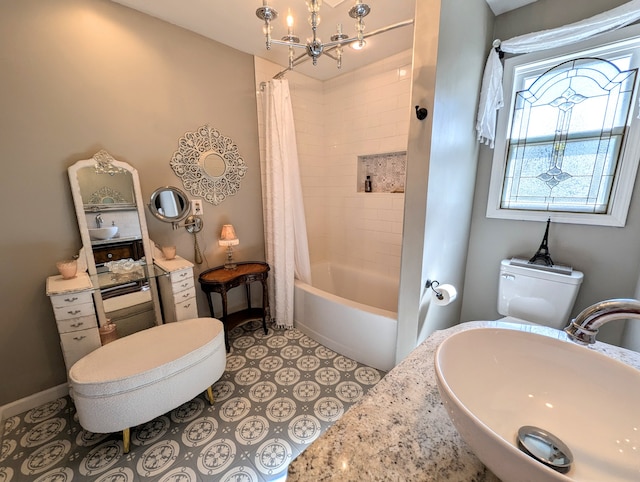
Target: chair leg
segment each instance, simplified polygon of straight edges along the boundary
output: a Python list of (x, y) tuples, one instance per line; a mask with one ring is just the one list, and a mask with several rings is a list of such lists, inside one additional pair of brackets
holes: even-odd
[(124, 454), (129, 453), (130, 447), (130, 428), (127, 428), (123, 430), (123, 436)]
[(215, 401), (214, 394), (213, 396), (212, 386), (209, 386), (207, 389), (207, 397), (211, 405), (213, 405)]

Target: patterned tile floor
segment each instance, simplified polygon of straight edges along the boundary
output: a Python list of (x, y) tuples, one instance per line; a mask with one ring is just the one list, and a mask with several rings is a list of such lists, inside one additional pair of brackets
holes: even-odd
[(195, 482), (216, 481), (243, 482), (285, 480), (288, 464), (379, 381), (384, 373), (337, 354), (296, 330), (269, 329), (266, 336), (258, 323), (248, 323), (230, 332), (231, 347), (224, 376), (214, 384), (215, 404), (211, 407), (203, 394), (162, 416), (131, 430), (131, 451), (124, 455), (121, 434), (94, 434), (83, 430), (78, 423), (73, 403), (69, 397), (62, 398), (6, 420), (0, 453), (0, 482), (34, 481), (39, 482)]

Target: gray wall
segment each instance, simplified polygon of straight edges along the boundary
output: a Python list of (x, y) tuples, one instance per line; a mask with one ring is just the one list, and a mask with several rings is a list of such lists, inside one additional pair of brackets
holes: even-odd
[[(165, 185), (184, 186), (168, 165), (181, 136), (207, 123), (235, 141), (249, 168), (238, 193), (218, 206), (204, 204), (204, 228), (199, 239), (206, 261), (196, 268), (196, 273), (224, 262), (224, 250), (216, 245), (222, 223), (233, 222), (241, 242), (235, 251), (239, 260), (264, 259), (261, 193), (253, 57), (106, 0), (0, 0), (0, 64), (2, 68), (0, 95), (0, 160), (2, 167), (0, 202), (5, 208), (0, 246), (2, 265), (0, 343), (0, 406), (67, 381), (53, 313), (45, 291), (45, 279), (56, 272), (55, 261), (75, 255), (81, 247), (66, 169), (77, 160), (87, 159), (103, 147), (117, 159), (128, 162), (139, 170), (143, 195), (147, 200), (155, 188)], [(183, 229), (173, 231), (169, 225), (147, 216), (151, 238), (161, 244), (176, 244), (178, 254), (193, 261), (193, 237)], [(198, 288), (199, 315), (208, 315), (206, 302)]]
[(461, 302), (459, 298), (447, 307), (429, 306), (429, 297), (421, 297), (426, 279), (436, 279), (441, 283), (451, 283), (461, 289), (463, 283), (471, 214), (478, 147), (475, 137), (475, 117), (486, 48), (490, 41), (492, 14), (484, 0), (449, 0), (445, 2), (417, 1), (412, 92), (412, 106), (420, 105), (430, 110), (427, 119), (419, 122), (413, 112), (411, 116), (408, 150), (407, 183), (405, 198), (404, 231), (399, 309), (397, 359), (401, 360), (423, 339), (435, 330), (452, 326), (460, 320)]
[[(561, 224), (551, 224), (549, 242), (550, 253), (556, 263), (570, 265), (584, 272), (585, 278), (579, 293), (572, 316), (591, 304), (604, 299), (619, 297), (633, 297), (638, 277), (640, 262), (640, 250), (637, 243), (640, 238), (640, 185), (636, 183), (626, 226), (622, 228)], [(468, 256), (461, 321), (499, 318), (496, 307), (500, 259), (516, 256), (530, 257), (538, 249), (544, 233), (546, 223), (489, 219), (485, 216), (493, 151), (485, 146), (481, 146), (475, 192), (471, 234)], [(495, 23), (494, 37), (506, 40), (517, 35), (557, 27), (583, 19), (623, 4), (626, 0), (592, 0), (588, 2), (581, 0), (540, 0), (535, 3), (497, 17)], [(600, 340), (620, 344), (624, 322), (606, 324), (601, 331)]]

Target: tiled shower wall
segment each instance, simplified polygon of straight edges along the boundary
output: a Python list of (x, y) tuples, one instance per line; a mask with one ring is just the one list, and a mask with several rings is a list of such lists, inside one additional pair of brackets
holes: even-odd
[[(364, 193), (358, 178), (358, 156), (406, 151), (411, 110), (410, 101), (411, 51), (406, 51), (382, 61), (324, 82), (315, 80), (295, 72), (287, 73), (292, 96), (299, 158), (312, 263), (327, 260), (337, 263), (360, 267), (397, 278), (399, 277), (404, 201), (404, 193)], [(256, 57), (256, 86), (269, 79), (283, 68)], [(258, 94), (259, 119), (262, 123), (260, 99)], [(261, 159), (264, 153), (264, 139), (261, 139)]]

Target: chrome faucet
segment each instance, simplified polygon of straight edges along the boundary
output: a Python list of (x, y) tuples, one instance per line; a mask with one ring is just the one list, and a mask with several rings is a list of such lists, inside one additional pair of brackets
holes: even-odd
[(610, 299), (594, 304), (580, 312), (569, 324), (564, 330), (568, 335), (570, 339), (580, 344), (594, 344), (596, 341), (596, 335), (601, 326), (610, 321), (632, 318), (636, 319), (640, 319), (640, 301), (635, 299)]
[(103, 221), (103, 220), (100, 213), (98, 213), (95, 218), (97, 228), (101, 228)]

